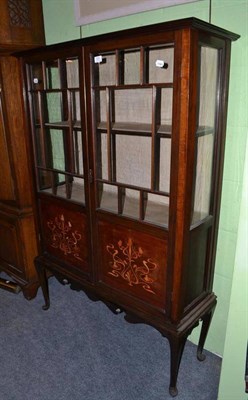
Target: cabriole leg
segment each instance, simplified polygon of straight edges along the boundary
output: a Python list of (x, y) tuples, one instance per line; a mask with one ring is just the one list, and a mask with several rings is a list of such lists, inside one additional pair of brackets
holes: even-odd
[(172, 397), (173, 397), (177, 396), (178, 392), (177, 387), (176, 387), (179, 368), (183, 352), (187, 338), (188, 334), (180, 337), (171, 337), (169, 338), (171, 357), (171, 372), (170, 370), (171, 376), (170, 381), (169, 392)]
[(197, 351), (197, 359), (200, 361), (204, 361), (206, 357), (204, 353), (203, 355), (203, 350), (207, 335), (211, 322), (214, 312), (216, 304), (214, 304), (214, 305), (210, 311), (202, 317), (202, 326), (199, 341)]
[(49, 293), (48, 282), (46, 271), (45, 267), (43, 265), (39, 260), (37, 257), (34, 262), (38, 275), (41, 287), (45, 302), (45, 305), (41, 307), (44, 311), (45, 310), (49, 309), (50, 305)]

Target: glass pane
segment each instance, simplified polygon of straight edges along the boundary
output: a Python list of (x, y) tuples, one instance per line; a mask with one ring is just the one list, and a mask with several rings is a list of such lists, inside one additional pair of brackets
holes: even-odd
[(80, 178), (62, 174), (55, 173), (51, 171), (39, 170), (39, 174), (40, 190), (47, 193), (52, 194), (55, 196), (79, 203), (84, 204), (85, 202), (84, 180)]
[(30, 66), (30, 75), (31, 83), (30, 81), (31, 87), (31, 89), (36, 90), (42, 90), (44, 89), (43, 80), (42, 65), (41, 63), (39, 64), (35, 64)]
[(51, 168), (58, 169), (62, 171), (66, 170), (65, 169), (65, 153), (64, 142), (63, 131), (59, 130), (58, 130), (51, 129), (47, 130), (47, 137), (48, 147), (49, 145), (49, 141), (51, 145), (51, 155), (52, 159), (49, 166)]
[(151, 138), (145, 137), (130, 136), (120, 135), (116, 135), (116, 172), (117, 182), (124, 183), (141, 187), (146, 188), (150, 188), (151, 182)]
[(148, 197), (145, 215), (145, 221), (153, 223), (157, 225), (159, 225), (168, 226), (169, 216), (169, 198), (167, 197), (162, 196), (149, 193), (148, 192)]
[(35, 145), (37, 165), (44, 167), (46, 167), (46, 146), (45, 141), (43, 137), (42, 132), (41, 130), (37, 128), (35, 131)]
[(107, 134), (103, 133), (97, 135), (97, 167), (98, 168), (97, 173), (97, 177), (101, 179), (108, 179), (108, 161), (107, 138)]
[(159, 131), (161, 133), (171, 132), (172, 120), (172, 116), (173, 96), (173, 89), (168, 88), (168, 89), (163, 88), (162, 90), (161, 88), (161, 119), (160, 124), (161, 122), (161, 127)]
[(84, 180), (74, 176), (72, 184), (71, 196), (71, 200), (76, 202), (85, 204), (85, 195), (84, 184)]
[(35, 93), (32, 93), (32, 100), (33, 114), (34, 122), (35, 124), (39, 124), (41, 123), (40, 119), (39, 102), (39, 96), (37, 92), (33, 92)]
[(50, 171), (42, 170), (39, 169), (38, 172), (38, 180), (39, 190), (42, 191), (47, 190), (50, 194), (52, 191), (52, 174)]
[(115, 85), (116, 83), (116, 60), (115, 53), (111, 53), (113, 54), (107, 54), (97, 55), (93, 56), (93, 75), (94, 85), (106, 86), (109, 85)]
[(160, 173), (159, 186), (159, 190), (165, 192), (169, 193), (170, 189), (170, 174), (171, 154), (171, 139), (160, 139)]
[(155, 48), (149, 48), (148, 52), (149, 56), (149, 83), (173, 83), (174, 58), (174, 48), (170, 47), (171, 48), (165, 47), (159, 47)]
[(71, 94), (72, 115), (72, 119), (77, 126), (77, 123), (80, 128), (81, 123), (80, 106), (80, 96), (79, 91), (72, 91)]
[(97, 91), (96, 89), (95, 94), (95, 117), (96, 127), (98, 128), (102, 128), (106, 129), (107, 114), (106, 91)]
[(75, 170), (77, 174), (79, 174), (83, 175), (84, 171), (83, 166), (83, 149), (82, 136), (82, 132), (80, 131), (75, 131), (73, 132), (74, 138), (74, 142), (73, 140), (74, 146), (74, 152), (75, 166)]
[(118, 212), (118, 194), (117, 187), (112, 185), (104, 184), (98, 184), (98, 199), (100, 207), (100, 208), (116, 213)]
[(215, 124), (215, 116), (217, 89), (218, 60), (218, 50), (213, 48), (205, 47), (201, 47), (200, 78), (199, 110), (199, 127), (208, 127), (213, 128)]
[(124, 200), (123, 214), (132, 218), (139, 219), (140, 211), (139, 205), (140, 203), (139, 198), (140, 200), (140, 192), (138, 191), (133, 190), (129, 189), (126, 189), (125, 202)]
[(51, 123), (60, 122), (62, 121), (62, 115), (61, 104), (62, 98), (61, 93), (55, 92), (57, 93), (47, 93), (45, 94), (46, 106), (46, 114), (44, 115), (45, 119), (45, 122)]
[(60, 87), (60, 78), (58, 65), (58, 61), (56, 60), (49, 62), (46, 63), (46, 83), (47, 89), (59, 89)]
[(200, 52), (200, 76), (199, 99), (199, 113), (198, 120), (199, 126), (196, 135), (196, 164), (193, 211), (192, 220), (192, 224), (205, 218), (210, 214), (212, 179), (213, 156), (214, 148), (215, 120), (217, 94), (218, 60), (218, 50), (213, 48), (205, 47), (201, 47)]
[(141, 123), (152, 124), (152, 89), (148, 89), (132, 89), (116, 90), (113, 92), (114, 96), (114, 109), (115, 113), (114, 117), (116, 123), (124, 122), (128, 125), (134, 123), (134, 124)]
[(140, 82), (140, 51), (138, 50), (128, 50), (130, 51), (126, 51), (123, 53), (124, 73), (124, 84), (139, 84)]
[(67, 59), (66, 61), (66, 65), (67, 83), (67, 87), (70, 88), (75, 88), (79, 87), (79, 67), (78, 60), (76, 59)]
[(194, 208), (192, 224), (196, 222), (203, 219), (209, 215), (211, 192), (212, 168), (213, 158), (214, 136), (213, 134), (209, 134), (198, 138), (197, 141), (197, 150), (196, 173), (195, 189)]

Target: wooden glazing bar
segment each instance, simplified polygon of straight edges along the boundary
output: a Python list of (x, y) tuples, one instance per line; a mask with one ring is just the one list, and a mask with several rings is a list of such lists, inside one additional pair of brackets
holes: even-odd
[(42, 68), (43, 84), (44, 90), (47, 90), (47, 81), (46, 66), (46, 62), (44, 61), (42, 61)]
[(79, 174), (80, 169), (79, 156), (79, 150), (78, 135), (76, 134), (74, 134), (74, 149), (75, 165), (75, 173)]
[(115, 61), (116, 79), (116, 85), (118, 86), (123, 84), (124, 80), (124, 70), (123, 65), (124, 67), (123, 58), (123, 52), (119, 51), (121, 50), (116, 50), (115, 53)]
[(143, 85), (147, 84), (148, 82), (148, 58), (147, 49), (143, 46), (141, 46), (140, 51), (140, 84)]
[[(136, 84), (128, 84), (112, 85), (108, 85), (108, 88), (111, 89), (117, 89), (115, 90), (122, 89), (139, 89), (141, 88), (141, 84), (138, 84), (134, 83)], [(173, 83), (169, 82), (170, 83), (156, 83), (157, 88), (158, 87), (165, 88), (173, 88)], [(143, 83), (142, 86), (142, 88), (153, 88), (154, 84), (147, 83)], [(94, 86), (93, 89), (98, 90), (106, 90), (106, 86)]]
[[(45, 169), (48, 165), (47, 161), (46, 146), (46, 133), (44, 127), (43, 109), (43, 105), (42, 98), (43, 97), (41, 92), (38, 92), (38, 109), (40, 124), (40, 131), (41, 137), (39, 142), (40, 144), (40, 153), (42, 165)], [(39, 151), (39, 149), (36, 150)]]
[(140, 192), (139, 209), (139, 218), (140, 220), (144, 220), (145, 218), (147, 204), (148, 198), (148, 193), (145, 191), (141, 190)]
[(68, 88), (67, 81), (66, 64), (66, 62), (64, 60), (58, 59), (59, 79), (60, 77), (60, 88), (62, 89), (66, 89)]
[(122, 187), (118, 186), (118, 214), (122, 214), (123, 212), (124, 205), (125, 201), (125, 194), (126, 190), (125, 187)]
[[(60, 170), (55, 168), (43, 167), (38, 165), (37, 168), (39, 170), (48, 171), (52, 171), (59, 174), (64, 174), (65, 171), (64, 170)], [(74, 176), (80, 178), (84, 178), (84, 175), (83, 174), (79, 174), (67, 172), (66, 174), (69, 176), (74, 177)]]
[(161, 101), (161, 89), (155, 86), (153, 88), (152, 111), (152, 150), (151, 155), (152, 153), (151, 160), (151, 190), (159, 190), (160, 160), (160, 138), (157, 134), (158, 127), (160, 126)]
[(151, 189), (138, 186), (128, 184), (124, 183), (116, 182), (111, 182), (105, 179), (97, 179), (97, 182), (101, 182), (104, 183), (118, 187), (124, 187), (130, 189), (136, 190), (138, 191), (143, 190), (148, 193), (151, 193), (161, 195), (166, 197), (170, 197), (170, 193), (168, 192), (161, 191), (155, 190), (151, 190)]
[(73, 136), (73, 129), (72, 110), (72, 99), (70, 90), (67, 91), (68, 112), (68, 121), (69, 129), (67, 133), (68, 133), (68, 136), (66, 140), (66, 143), (68, 147), (65, 149), (65, 153), (67, 154), (68, 160), (69, 171), (73, 173), (75, 173), (76, 172), (75, 167), (75, 151), (74, 147), (75, 143)]
[(100, 208), (102, 198), (103, 190), (103, 184), (102, 182), (98, 182), (97, 185), (97, 190), (96, 207), (99, 208)]
[(51, 179), (52, 191), (53, 195), (57, 195), (57, 190), (58, 178), (57, 173), (56, 173), (53, 171), (51, 171)]
[(73, 183), (72, 177), (68, 175), (65, 175), (66, 191), (66, 197), (67, 199), (71, 199), (71, 198)]
[(113, 180), (113, 172), (112, 165), (113, 160), (112, 155), (112, 136), (111, 132), (112, 112), (112, 92), (107, 86), (106, 91), (106, 104), (107, 124), (107, 145), (108, 165), (108, 179), (111, 183)]

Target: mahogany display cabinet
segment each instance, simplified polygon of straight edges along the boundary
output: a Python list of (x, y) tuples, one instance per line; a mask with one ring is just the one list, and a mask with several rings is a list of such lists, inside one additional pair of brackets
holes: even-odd
[(150, 324), (169, 340), (171, 351), (171, 378), (169, 389), (171, 396), (177, 395), (176, 380), (186, 338), (202, 319), (202, 325), (197, 354), (199, 361), (204, 359), (202, 351), (216, 303), (216, 297), (212, 290), (222, 181), (231, 41), (238, 39), (237, 35), (194, 18), (181, 20), (128, 30), (50, 46), (18, 54), (21, 59), (26, 90), (26, 106), (33, 149), (33, 169), (36, 192), (40, 241), (40, 253), (35, 261), (45, 300), (44, 310), (50, 307), (47, 275), (52, 273), (62, 282), (69, 282), (73, 288), (83, 288), (90, 298), (103, 300), (114, 312), (124, 311), (126, 320), (134, 323), (141, 322)]

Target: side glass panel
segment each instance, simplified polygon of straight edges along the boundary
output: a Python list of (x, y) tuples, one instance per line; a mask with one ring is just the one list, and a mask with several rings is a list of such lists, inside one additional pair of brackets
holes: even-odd
[(193, 224), (205, 218), (210, 214), (212, 181), (213, 158), (215, 135), (215, 122), (218, 76), (218, 50), (213, 48), (202, 46), (200, 50), (200, 76), (199, 99), (198, 129), (196, 133), (196, 149), (195, 172), (194, 200), (193, 207), (192, 224)]
[(37, 172), (37, 182), (38, 190), (51, 195), (63, 198), (67, 201), (72, 201), (81, 203), (85, 203), (84, 184), (83, 151), (83, 139), (84, 131), (82, 130), (81, 121), (79, 87), (79, 63), (78, 58), (72, 58), (60, 59), (49, 61), (45, 60), (39, 63), (27, 66), (28, 76), (28, 83), (30, 95), (30, 108), (32, 116), (33, 128), (33, 136), (35, 148), (35, 156)]

